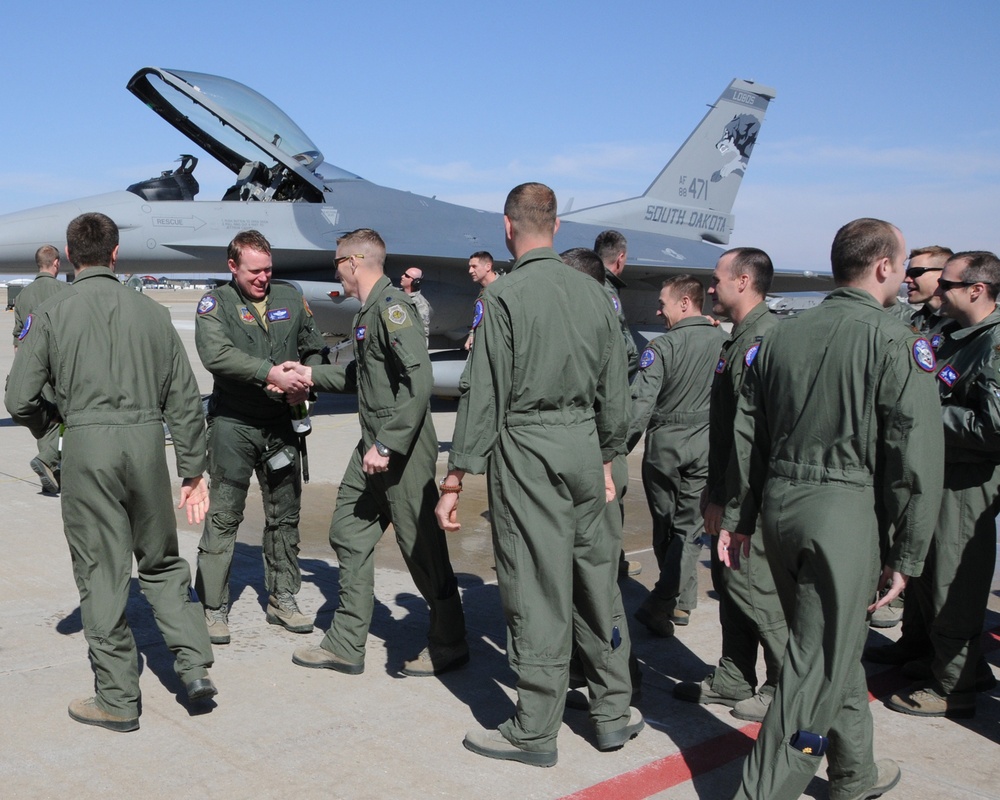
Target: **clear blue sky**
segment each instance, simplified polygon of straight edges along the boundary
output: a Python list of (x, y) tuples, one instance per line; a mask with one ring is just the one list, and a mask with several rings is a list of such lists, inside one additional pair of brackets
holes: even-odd
[[(1000, 2), (848, 1), (836, 3), (542, 2), (275, 2), (58, 2), (8, 4), (3, 15), (0, 213), (119, 189), (166, 169), (193, 146), (123, 88), (134, 70), (149, 65), (223, 74), (253, 87), (280, 105), (318, 144), (329, 161), (380, 184), (496, 211), (510, 187), (529, 179), (547, 183), (575, 208), (640, 194), (734, 76), (753, 80), (777, 89), (735, 207), (736, 227), (732, 244), (762, 246), (781, 268), (828, 270), (829, 243), (838, 226), (857, 216), (878, 216), (899, 224), (911, 247), (937, 243), (955, 248), (1000, 250), (1000, 77), (995, 43), (1000, 24)], [(217, 199), (232, 177), (206, 157), (198, 167), (203, 199)]]

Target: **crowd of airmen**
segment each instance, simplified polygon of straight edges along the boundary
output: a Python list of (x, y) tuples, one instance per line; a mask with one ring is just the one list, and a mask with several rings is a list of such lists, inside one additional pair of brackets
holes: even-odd
[[(229, 644), (229, 581), (234, 548), (252, 476), (260, 483), (266, 522), (262, 540), (268, 623), (309, 634), (314, 622), (297, 605), (302, 436), (306, 402), (317, 391), (358, 393), (361, 435), (339, 489), (329, 535), (339, 566), (339, 604), (322, 641), (295, 649), (295, 665), (361, 674), (374, 604), (374, 547), (390, 522), (412, 578), (431, 610), (427, 646), (403, 665), (407, 676), (436, 676), (470, 661), (463, 610), (445, 534), (457, 530), (463, 476), (486, 472), (497, 575), (518, 699), (513, 716), (495, 730), (470, 729), (463, 744), (479, 755), (545, 767), (557, 763), (556, 739), (566, 703), (589, 708), (599, 750), (617, 750), (643, 730), (638, 670), (617, 580), (639, 569), (621, 550), (628, 453), (645, 437), (642, 472), (659, 575), (634, 617), (655, 636), (671, 637), (697, 607), (697, 570), (704, 534), (710, 534), (711, 576), (718, 600), (723, 652), (705, 679), (673, 687), (679, 700), (730, 706), (735, 717), (762, 722), (737, 798), (798, 798), (826, 755), (832, 799), (878, 797), (900, 780), (894, 761), (875, 761), (863, 659), (900, 665), (917, 683), (888, 700), (889, 708), (918, 716), (972, 716), (977, 694), (996, 685), (979, 646), (995, 559), (995, 517), (1000, 507), (1000, 262), (992, 253), (907, 248), (899, 229), (878, 219), (858, 219), (839, 229), (830, 252), (836, 289), (816, 308), (779, 323), (766, 304), (774, 266), (759, 248), (736, 248), (721, 255), (706, 291), (714, 314), (732, 324), (729, 334), (704, 312), (706, 288), (687, 274), (664, 280), (658, 306), (667, 331), (638, 352), (619, 300), (628, 242), (615, 230), (600, 234), (593, 250), (553, 251), (557, 200), (549, 187), (531, 182), (512, 189), (504, 209), (505, 239), (516, 263), (502, 279), (485, 250), (470, 257), (470, 277), (483, 288), (475, 302), (448, 473), (435, 483), (438, 442), (429, 408), (432, 380), (417, 272), (398, 290), (384, 273), (386, 245), (373, 229), (357, 229), (338, 240), (334, 267), (345, 292), (362, 303), (352, 328), (353, 361), (335, 365), (299, 292), (271, 282), (271, 246), (258, 231), (241, 231), (228, 247), (229, 283), (205, 293), (197, 307), (195, 344), (215, 383), (205, 414), (187, 356), (165, 310), (117, 281), (118, 229), (104, 214), (83, 214), (68, 226), (66, 254), (77, 270), (70, 292), (58, 280), (58, 250), (39, 249), (39, 278), (21, 293), (15, 327), (16, 355), (6, 390), (6, 407), (40, 442), (33, 466), (47, 491), (59, 492), (97, 694), (69, 704), (72, 719), (119, 732), (138, 729), (140, 696), (135, 645), (124, 615), (132, 559), (190, 701), (214, 697), (212, 645)], [(204, 524), (193, 594), (188, 564), (179, 557), (162, 424), (170, 426), (188, 521)], [(868, 623), (887, 627), (902, 618), (900, 641), (862, 652)], [(904, 281), (911, 305), (896, 302)]]

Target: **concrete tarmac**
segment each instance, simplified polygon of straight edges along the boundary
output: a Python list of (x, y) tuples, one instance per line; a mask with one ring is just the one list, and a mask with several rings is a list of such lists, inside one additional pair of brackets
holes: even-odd
[[(260, 540), (263, 521), (259, 490), (252, 489), (233, 565), (232, 644), (215, 647), (217, 698), (204, 706), (189, 705), (171, 667), (172, 661), (134, 579), (127, 614), (140, 650), (143, 702), (140, 731), (124, 735), (78, 724), (66, 715), (69, 701), (94, 694), (58, 499), (44, 494), (28, 463), (36, 453), (34, 439), (1, 414), (0, 507), (4, 516), (0, 603), (0, 795), (13, 798), (97, 797), (366, 798), (657, 798), (719, 800), (732, 796), (757, 726), (734, 719), (723, 706), (699, 706), (672, 699), (675, 682), (701, 679), (719, 655), (720, 635), (705, 553), (698, 606), (688, 626), (669, 639), (655, 638), (630, 618), (656, 579), (647, 512), (639, 474), (641, 447), (631, 455), (625, 543), (630, 556), (643, 564), (642, 574), (621, 584), (636, 652), (644, 673), (640, 706), (648, 727), (619, 752), (600, 753), (586, 712), (567, 710), (559, 737), (559, 763), (551, 770), (486, 759), (464, 750), (462, 735), (474, 726), (494, 727), (513, 712), (514, 676), (507, 665), (505, 632), (493, 567), (484, 477), (468, 476), (459, 510), (464, 529), (448, 538), (465, 605), (472, 658), (467, 668), (436, 678), (406, 678), (399, 670), (425, 644), (427, 614), (388, 530), (376, 551), (376, 603), (364, 674), (353, 676), (293, 666), (290, 653), (301, 644), (319, 642), (337, 604), (338, 568), (326, 538), (338, 484), (359, 434), (354, 398), (323, 395), (315, 410), (308, 444), (311, 478), (303, 497), (300, 606), (317, 620), (313, 634), (297, 635), (266, 623)], [(889, 796), (920, 800), (1000, 798), (1000, 706), (997, 691), (981, 695), (974, 720), (919, 719), (888, 711), (882, 700), (909, 683), (894, 669), (869, 667), (877, 757), (895, 758), (903, 769), (902, 781)], [(212, 385), (193, 348), (194, 310), (200, 292), (150, 293), (170, 308), (205, 394)], [(1000, 583), (995, 576), (984, 640), (995, 673), (1000, 662)], [(455, 416), (453, 401), (433, 401), (434, 420), (441, 443), (438, 476), (444, 475)], [(200, 531), (178, 513), (181, 553), (194, 565)], [(804, 796), (826, 799), (825, 765)], [(869, 634), (870, 645), (897, 638), (899, 628)], [(0, 372), (8, 373), (14, 349), (0, 347)]]

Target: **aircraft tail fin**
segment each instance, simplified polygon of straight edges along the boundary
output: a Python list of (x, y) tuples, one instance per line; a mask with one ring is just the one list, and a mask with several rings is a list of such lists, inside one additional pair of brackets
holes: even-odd
[(735, 78), (641, 197), (591, 207), (562, 215), (563, 220), (671, 235), (720, 244), (728, 243), (733, 227), (732, 207), (759, 133), (769, 102), (776, 96), (774, 89)]

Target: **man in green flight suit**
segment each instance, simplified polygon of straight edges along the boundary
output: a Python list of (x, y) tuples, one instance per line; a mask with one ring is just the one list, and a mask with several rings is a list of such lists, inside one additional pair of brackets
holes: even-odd
[(558, 226), (555, 195), (549, 187), (530, 182), (514, 188), (507, 197), (504, 212), (506, 243), (516, 261), (510, 274), (485, 289), (483, 315), (463, 378), (449, 471), (442, 483), (436, 516), (444, 531), (458, 531), (457, 504), (464, 474), (487, 472), (498, 583), (508, 628), (508, 658), (517, 676), (518, 701), (514, 716), (495, 730), (470, 730), (463, 741), (467, 749), (484, 756), (549, 767), (557, 762), (556, 740), (564, 709), (573, 629), (591, 695), (590, 712), (601, 751), (621, 747), (645, 726), (640, 712), (629, 706), (628, 640), (613, 616), (617, 598), (617, 554), (600, 542), (606, 536), (605, 505), (616, 497), (610, 462), (623, 448), (628, 416), (628, 388), (621, 333), (603, 288), (562, 262), (551, 247)]
[[(960, 252), (948, 260), (937, 283), (942, 312), (959, 323), (939, 349), (937, 381), (941, 399), (945, 441), (945, 471), (943, 499), (924, 573), (909, 584), (906, 617), (919, 606), (919, 617), (929, 623), (924, 632), (915, 632), (907, 625), (894, 651), (917, 662), (906, 665), (910, 673), (921, 667), (927, 680), (890, 698), (887, 705), (896, 711), (919, 716), (974, 716), (977, 692), (997, 685), (990, 666), (981, 656), (980, 641), (995, 563), (996, 545), (996, 517), (1000, 509), (1000, 312), (996, 300), (1000, 284), (1000, 261), (992, 252)], [(919, 650), (922, 636), (913, 637), (914, 632), (930, 637), (931, 657)]]
[[(676, 698), (702, 703), (719, 703), (733, 707), (731, 714), (740, 719), (761, 721), (773, 697), (788, 636), (784, 616), (764, 550), (763, 539), (758, 532), (751, 538), (752, 554), (736, 571), (726, 568), (719, 559), (716, 547), (711, 547), (713, 585), (719, 598), (719, 617), (722, 630), (722, 655), (716, 669), (700, 683), (678, 683), (672, 692)], [(726, 475), (733, 448), (733, 428), (737, 402), (747, 369), (765, 336), (778, 324), (765, 299), (773, 277), (773, 265), (767, 253), (755, 248), (736, 248), (723, 253), (715, 268), (709, 290), (715, 314), (728, 318), (735, 325), (719, 356), (712, 385), (709, 435), (708, 482), (702, 499), (706, 532), (712, 537), (718, 536), (726, 494)], [(766, 674), (763, 686), (756, 692), (758, 647), (763, 650)]]
[(242, 522), (251, 477), (256, 473), (262, 494), (265, 517), (262, 545), (266, 589), (270, 592), (265, 620), (297, 633), (309, 633), (314, 621), (299, 610), (295, 597), (302, 585), (298, 559), (301, 490), (298, 434), (293, 430), (291, 408), (306, 399), (309, 385), (296, 373), (277, 366), (285, 362), (323, 363), (327, 350), (302, 295), (292, 287), (271, 283), (272, 264), (270, 243), (256, 230), (238, 232), (228, 247), (228, 267), (233, 277), (230, 283), (207, 292), (199, 302), (196, 319), (196, 345), (203, 364), (215, 379), (208, 411), (208, 447), (211, 505), (199, 547), (196, 587), (203, 605), (212, 643), (230, 643), (228, 620), (230, 598), (229, 581), (237, 531)]
[[(119, 229), (107, 215), (90, 213), (75, 218), (67, 229), (67, 256), (77, 269), (73, 287), (51, 298), (26, 319), (4, 400), (13, 419), (39, 435), (60, 419), (65, 423), (63, 471), (62, 514), (80, 598), (81, 617), (95, 679), (96, 696), (71, 702), (68, 713), (76, 721), (120, 732), (138, 730), (140, 709), (139, 656), (125, 615), (134, 553), (141, 588), (169, 649), (175, 654), (174, 668), (191, 701), (213, 697), (217, 691), (207, 673), (214, 659), (201, 608), (190, 599), (190, 567), (180, 556), (164, 446), (163, 420), (171, 427), (178, 474), (183, 478), (179, 508), (186, 508), (190, 524), (202, 521), (209, 501), (202, 475), (205, 464), (204, 420), (197, 385), (186, 354), (165, 308), (119, 283), (113, 270), (118, 254)], [(50, 383), (55, 389), (55, 406), (44, 399), (44, 387)]]
[(941, 335), (944, 328), (954, 324), (950, 318), (941, 313), (941, 301), (937, 294), (937, 280), (946, 263), (953, 254), (952, 250), (946, 247), (934, 245), (910, 250), (904, 281), (907, 293), (907, 302), (891, 304), (887, 310), (918, 331), (928, 336), (936, 351), (945, 338)]
[(435, 477), (438, 443), (429, 407), (433, 377), (418, 310), (407, 293), (393, 287), (384, 273), (385, 243), (374, 229), (358, 229), (337, 240), (336, 271), (347, 295), (360, 299), (362, 306), (353, 325), (354, 360), (345, 367), (332, 365), (300, 370), (320, 391), (357, 392), (362, 434), (341, 483), (330, 529), (330, 541), (339, 561), (339, 606), (321, 645), (296, 648), (292, 662), (304, 667), (325, 668), (352, 675), (364, 671), (366, 641), (374, 606), (374, 548), (390, 522), (413, 581), (431, 608), (428, 647), (403, 666), (404, 675), (433, 676), (468, 663), (469, 657), (462, 606), (444, 535), (433, 514), (437, 496)]
[[(904, 283), (907, 293), (907, 303), (893, 303), (887, 310), (928, 338), (934, 350), (938, 350), (947, 337), (947, 329), (955, 327), (957, 323), (940, 312), (941, 301), (937, 293), (937, 280), (947, 261), (954, 253), (950, 248), (935, 245), (911, 249), (906, 269)], [(870, 626), (881, 629), (894, 627), (902, 621), (905, 636), (922, 642), (924, 650), (928, 653), (932, 650), (927, 633), (930, 621), (923, 618), (917, 605), (912, 606), (909, 613), (904, 613), (905, 592), (889, 605), (881, 607), (871, 615)], [(884, 646), (865, 649), (864, 659), (877, 661), (879, 655), (889, 659), (888, 663), (897, 663), (894, 658), (898, 651)]]
[[(15, 318), (13, 333), (15, 350), (18, 346), (25, 321), (45, 300), (67, 288), (67, 283), (58, 280), (60, 261), (58, 250), (53, 245), (44, 245), (36, 251), (35, 260), (38, 272), (33, 281), (18, 294), (14, 304)], [(37, 440), (38, 454), (30, 463), (31, 469), (38, 475), (44, 492), (55, 495), (59, 493), (59, 434), (60, 426), (57, 422)], [(55, 395), (50, 386), (45, 388), (44, 399), (49, 402), (54, 402)]]
[[(593, 249), (603, 264), (603, 283), (616, 313), (625, 348), (625, 357), (627, 362), (629, 384), (633, 381), (637, 373), (639, 357), (635, 340), (627, 323), (619, 293), (626, 285), (621, 276), (627, 263), (627, 241), (625, 236), (616, 230), (607, 229), (597, 235)], [(625, 513), (624, 498), (628, 485), (626, 454), (622, 453), (616, 460), (613, 469), (618, 490), (617, 503), (623, 523)], [(640, 575), (643, 567), (638, 560), (628, 560), (622, 549), (619, 560), (619, 577), (623, 579)], [(633, 678), (637, 677), (639, 673), (634, 673)]]
[[(840, 228), (832, 244), (831, 261), (836, 288), (821, 304), (773, 328), (756, 352), (745, 380), (736, 417), (727, 502), (718, 543), (720, 559), (734, 569), (749, 552), (759, 510), (766, 551), (790, 631), (776, 693), (751, 754), (746, 760), (737, 799), (791, 800), (800, 796), (827, 754), (831, 800), (860, 800), (879, 796), (899, 782), (900, 770), (893, 760), (873, 761), (873, 723), (860, 653), (867, 634), (866, 614), (896, 597), (912, 575), (921, 573), (940, 502), (943, 470), (943, 436), (932, 377), (936, 364), (931, 344), (885, 312), (902, 280), (906, 249), (899, 229), (881, 220), (858, 219)], [(869, 599), (888, 582), (892, 589), (869, 607)]]
[(619, 291), (627, 286), (621, 277), (627, 261), (627, 241), (624, 235), (617, 231), (608, 229), (602, 232), (595, 239), (594, 250), (601, 259), (605, 268), (604, 285), (612, 299), (625, 346), (629, 382), (633, 380), (639, 367), (638, 362), (639, 356), (635, 341), (628, 327), (620, 298)]
[(473, 308), (473, 319), (470, 331), (464, 344), (464, 350), (470, 350), (474, 342), (475, 329), (481, 317), (482, 299), (482, 293), (485, 288), (499, 278), (500, 274), (495, 267), (493, 256), (487, 251), (477, 251), (469, 257), (469, 274), (473, 281), (481, 287), (479, 294)]
[(686, 625), (697, 602), (697, 569), (704, 529), (700, 503), (708, 472), (708, 431), (710, 394), (713, 376), (724, 335), (702, 312), (705, 291), (698, 280), (688, 275), (677, 275), (663, 281), (657, 314), (663, 318), (668, 332), (652, 340), (639, 357), (639, 371), (632, 385), (632, 419), (627, 437), (627, 446), (631, 451), (646, 432), (642, 477), (652, 522), (652, 542), (660, 573), (655, 585), (635, 614), (635, 618), (657, 636), (673, 636), (675, 624)]
[[(615, 487), (617, 503), (606, 503), (604, 514), (607, 534), (600, 541), (610, 548), (610, 552), (619, 556), (619, 579), (629, 574), (621, 568), (630, 562), (625, 561), (622, 548), (624, 514), (623, 499), (628, 483), (628, 466), (625, 453), (615, 457), (612, 463), (612, 479)], [(561, 260), (569, 266), (603, 284), (606, 269), (596, 252), (587, 248), (573, 248), (560, 253)], [(612, 618), (619, 625), (622, 637), (629, 636), (629, 667), (632, 684), (632, 700), (633, 704), (641, 695), (642, 673), (635, 655), (631, 650), (631, 640), (627, 625), (623, 621), (625, 614), (619, 593), (616, 597)], [(590, 706), (589, 697), (575, 690), (587, 685), (580, 658), (575, 652), (575, 645), (570, 667), (570, 686), (573, 690), (567, 696), (566, 706), (578, 710), (588, 710)]]

